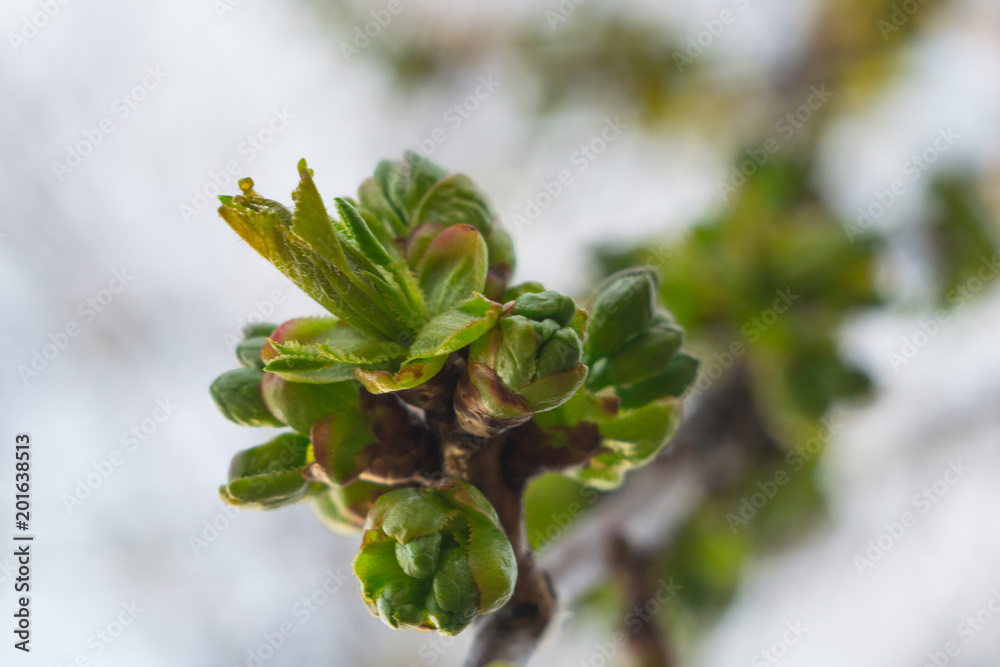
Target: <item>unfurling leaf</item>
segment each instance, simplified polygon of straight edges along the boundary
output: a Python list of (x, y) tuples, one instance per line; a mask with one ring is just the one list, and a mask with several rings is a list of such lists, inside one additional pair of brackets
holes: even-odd
[(261, 383), (265, 374), (255, 368), (242, 368), (227, 372), (215, 380), (210, 387), (210, 394), (219, 409), (227, 419), (241, 425), (250, 426), (281, 426), (282, 422), (268, 411), (261, 392)]
[(232, 460), (228, 483), (220, 488), (220, 494), (227, 503), (252, 509), (270, 509), (298, 502), (305, 497), (311, 485), (310, 481), (303, 477), (302, 471), (307, 462), (310, 443), (309, 439), (296, 434), (283, 434), (264, 444), (238, 453)]

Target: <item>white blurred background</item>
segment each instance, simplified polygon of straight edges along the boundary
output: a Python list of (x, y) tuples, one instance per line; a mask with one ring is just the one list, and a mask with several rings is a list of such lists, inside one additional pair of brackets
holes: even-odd
[[(251, 318), (280, 321), (319, 310), (239, 240), (215, 214), (215, 194), (235, 191), (235, 178), (221, 176), (231, 161), (239, 177), (251, 175), (263, 195), (286, 201), (296, 182), (295, 161), (306, 156), (324, 196), (351, 194), (380, 158), (397, 158), (444, 128), (431, 157), (478, 182), (509, 221), (606, 123), (605, 109), (536, 118), (524, 96), (527, 74), (508, 61), (405, 95), (365, 49), (347, 61), (340, 46), (356, 25), (319, 22), (313, 8), (296, 2), (210, 1), (154, 4), (7, 0), (0, 11), (6, 45), (0, 48), (0, 292), (8, 336), (1, 370), (3, 526), (12, 526), (13, 435), (29, 432), (33, 443), (33, 642), (30, 656), (11, 648), (13, 557), (0, 548), (1, 664), (208, 667), (267, 665), (460, 665), (466, 641), (389, 631), (363, 608), (350, 567), (359, 539), (329, 535), (303, 506), (272, 513), (227, 514), (215, 492), (235, 451), (262, 442), (261, 433), (228, 423), (218, 415), (206, 392), (211, 379), (233, 366), (230, 338)], [(807, 629), (779, 658), (784, 666), (919, 667), (952, 641), (960, 649), (943, 664), (984, 667), (1000, 664), (1000, 614), (980, 613), (994, 597), (1000, 612), (1000, 292), (994, 284), (958, 312), (912, 361), (894, 371), (887, 357), (927, 314), (903, 310), (854, 322), (844, 339), (876, 379), (880, 394), (870, 405), (837, 415), (844, 426), (823, 456), (823, 484), (830, 496), (831, 515), (795, 547), (749, 565), (734, 603), (693, 660), (700, 667), (773, 664), (759, 653), (781, 640), (789, 622)], [(823, 149), (823, 193), (848, 216), (942, 128), (951, 126), (960, 138), (932, 169), (997, 163), (1000, 156), (1000, 6), (993, 0), (953, 2), (902, 63), (906, 75), (860, 117), (844, 119)], [(727, 136), (640, 132), (627, 116), (621, 134), (534, 223), (515, 231), (520, 277), (573, 293), (590, 283), (589, 249), (675, 231), (720, 207), (715, 184), (728, 170)], [(773, 75), (813, 28), (819, 2), (758, 1), (718, 41), (716, 53), (736, 87)], [(399, 21), (499, 24), (513, 20), (545, 22), (549, 4), (403, 1)], [(863, 576), (853, 561), (958, 460), (968, 469)], [(561, 625), (541, 650), (536, 664), (587, 665), (613, 627)], [(732, 2), (622, 2), (621, 9), (685, 35)], [(920, 222), (926, 178), (880, 221), (888, 230)], [(498, 84), (456, 128), (444, 120), (447, 109), (473, 93), (482, 76)], [(981, 626), (969, 639), (962, 623), (979, 613)], [(374, 39), (393, 39), (392, 22)]]

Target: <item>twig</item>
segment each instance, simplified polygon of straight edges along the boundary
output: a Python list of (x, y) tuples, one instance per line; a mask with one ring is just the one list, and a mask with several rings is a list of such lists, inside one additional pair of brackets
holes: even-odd
[[(483, 667), (496, 660), (526, 666), (556, 610), (556, 595), (548, 571), (556, 578), (560, 592), (570, 601), (608, 573), (607, 553), (594, 545), (607, 545), (612, 535), (628, 541), (631, 549), (659, 549), (709, 493), (732, 482), (754, 459), (779, 451), (763, 426), (748, 385), (745, 367), (737, 367), (715, 384), (680, 429), (670, 450), (644, 469), (632, 473), (626, 487), (607, 498), (588, 515), (587, 521), (543, 557), (543, 568), (534, 558), (524, 532), (523, 491), (528, 478), (550, 465), (546, 454), (536, 455), (527, 466), (528, 453), (545, 447), (528, 425), (493, 438), (476, 438), (438, 422), (437, 430), (448, 458), (462, 463), (445, 465), (481, 490), (495, 507), (518, 560), (518, 578), (513, 597), (503, 609), (482, 619), (464, 667)], [(560, 455), (584, 457), (592, 444), (590, 434), (580, 432), (577, 452)], [(651, 638), (644, 644), (654, 656), (659, 649)], [(655, 667), (669, 666), (670, 662), (652, 663)], [(510, 457), (511, 451), (520, 451), (522, 456)]]
[[(654, 552), (640, 552), (629, 545), (621, 534), (613, 536), (610, 548), (610, 565), (622, 581), (626, 592), (626, 609), (643, 609), (656, 595), (656, 583), (653, 573)], [(671, 667), (675, 664), (667, 636), (654, 615), (635, 618), (636, 627), (629, 621), (624, 622), (627, 639), (627, 647), (638, 667)]]

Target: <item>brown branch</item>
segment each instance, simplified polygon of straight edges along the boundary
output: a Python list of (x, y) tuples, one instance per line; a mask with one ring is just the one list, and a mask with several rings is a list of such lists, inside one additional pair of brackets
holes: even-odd
[(524, 531), (523, 500), (524, 488), (529, 478), (541, 471), (542, 463), (523, 456), (535, 443), (536, 449), (545, 447), (532, 437), (531, 429), (519, 430), (515, 438), (510, 429), (493, 436), (470, 433), (457, 418), (453, 405), (456, 385), (466, 369), (466, 360), (455, 353), (441, 373), (429, 382), (399, 394), (399, 398), (421, 412), (426, 428), (434, 438), (444, 476), (462, 479), (477, 487), (494, 507), (515, 554), (518, 574), (512, 597), (503, 608), (480, 620), (475, 641), (466, 664), (470, 667), (478, 667), (499, 660), (523, 665), (527, 662), (556, 609), (555, 595), (549, 579), (536, 564)]
[(518, 570), (517, 579), (512, 597), (503, 608), (480, 621), (474, 644), (465, 664), (469, 667), (479, 667), (498, 660), (525, 665), (556, 610), (555, 594), (549, 579), (536, 564), (524, 531), (523, 496), (527, 476), (506, 474), (505, 455), (509, 441), (509, 433), (487, 438), (467, 434), (449, 414), (428, 414), (428, 424), (438, 436), (444, 459), (444, 469), (448, 475), (461, 478), (476, 486), (492, 504), (514, 551)]
[(556, 610), (556, 597), (549, 578), (536, 563), (524, 531), (523, 508), (524, 481), (505, 478), (500, 458), (507, 437), (501, 436), (490, 440), (468, 461), (468, 480), (483, 492), (495, 508), (514, 550), (518, 567), (518, 577), (512, 598), (503, 608), (480, 621), (473, 646), (465, 663), (466, 667), (481, 667), (495, 661), (504, 661), (519, 665), (526, 664)]
[[(610, 565), (623, 584), (626, 592), (626, 610), (645, 609), (650, 600), (655, 600), (657, 593), (657, 581), (653, 573), (654, 552), (641, 552), (631, 546), (621, 534), (613, 536), (610, 551)], [(627, 641), (626, 645), (637, 667), (673, 667), (675, 662), (666, 633), (653, 615), (630, 618), (631, 611), (622, 619)]]

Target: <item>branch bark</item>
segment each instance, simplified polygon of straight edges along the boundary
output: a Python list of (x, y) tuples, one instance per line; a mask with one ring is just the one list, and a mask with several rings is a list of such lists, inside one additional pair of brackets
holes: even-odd
[[(644, 609), (650, 600), (655, 599), (658, 583), (653, 573), (655, 552), (641, 552), (630, 545), (622, 535), (616, 535), (611, 541), (610, 566), (621, 581), (626, 593), (625, 609)], [(638, 616), (634, 620), (639, 626), (633, 627), (629, 622), (624, 624), (624, 629), (628, 638), (626, 646), (637, 667), (674, 667), (675, 662), (669, 640), (662, 626), (654, 615)]]
[(556, 610), (556, 595), (549, 579), (536, 563), (524, 530), (523, 509), (524, 481), (505, 478), (502, 453), (506, 438), (502, 436), (489, 441), (470, 461), (468, 468), (468, 481), (478, 487), (494, 506), (515, 552), (518, 568), (518, 577), (512, 598), (503, 608), (480, 621), (472, 649), (465, 663), (466, 667), (480, 667), (494, 661), (504, 661), (519, 665), (526, 664)]

